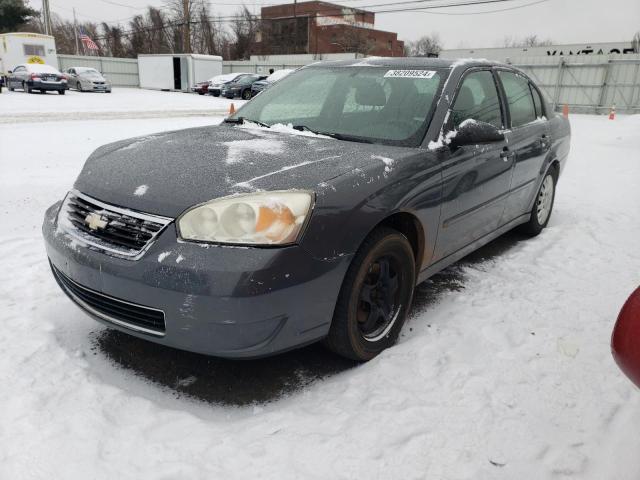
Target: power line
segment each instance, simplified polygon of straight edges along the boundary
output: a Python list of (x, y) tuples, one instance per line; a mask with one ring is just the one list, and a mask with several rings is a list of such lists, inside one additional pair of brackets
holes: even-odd
[[(444, 12), (428, 12), (428, 10), (478, 5), (482, 5), (517, 1), (519, 0), (448, 0), (443, 3), (435, 5), (431, 5), (415, 6), (403, 8), (390, 8), (383, 10), (377, 10), (369, 11), (368, 13), (380, 14), (404, 12), (443, 13)], [(150, 31), (163, 30), (169, 27), (183, 26), (186, 23), (182, 21), (174, 21), (154, 27), (145, 27), (121, 32), (121, 36), (128, 36), (141, 33), (145, 31)], [(225, 23), (236, 20), (255, 20), (268, 21), (271, 19), (262, 19), (256, 15), (250, 15), (248, 18), (242, 15), (229, 15), (227, 16), (211, 16), (207, 17), (210, 22), (217, 23)], [(404, 0), (400, 2), (371, 4), (363, 6), (358, 8), (392, 7), (398, 5), (403, 5), (423, 3), (433, 3), (440, 0)], [(333, 13), (322, 15), (313, 15), (312, 18), (353, 16), (353, 12)], [(537, 0), (539, 1), (526, 5), (529, 6), (549, 0)], [(189, 22), (192, 24), (202, 23), (202, 20)], [(99, 40), (108, 38), (108, 36), (95, 37)], [(523, 5), (510, 8), (521, 8), (526, 7)], [(334, 11), (329, 9), (322, 10), (327, 12)], [(131, 17), (132, 19), (142, 15), (142, 14)], [(313, 13), (321, 12), (319, 10)]]
[(524, 8), (532, 6), (550, 1), (551, 0), (539, 0), (533, 2), (517, 6), (499, 9), (493, 10), (484, 11), (468, 12), (447, 12), (425, 11), (421, 11), (416, 13), (423, 13), (437, 15), (462, 16), (465, 15), (477, 15), (497, 13), (502, 12)]

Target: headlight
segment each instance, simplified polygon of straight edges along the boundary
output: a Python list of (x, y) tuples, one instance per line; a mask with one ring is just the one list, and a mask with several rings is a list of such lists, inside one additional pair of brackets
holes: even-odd
[(233, 196), (211, 201), (188, 210), (177, 221), (179, 238), (185, 240), (230, 244), (267, 245), (280, 245), (293, 243), (297, 241), (310, 214), (313, 198), (312, 193), (303, 191), (274, 191)]

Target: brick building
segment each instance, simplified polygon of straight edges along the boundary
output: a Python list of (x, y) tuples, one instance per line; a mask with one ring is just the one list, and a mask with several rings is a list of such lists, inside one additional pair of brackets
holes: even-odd
[(261, 8), (261, 26), (253, 54), (259, 55), (298, 54), (356, 53), (379, 56), (404, 56), (404, 42), (397, 40), (397, 33), (383, 31), (374, 29), (375, 13), (363, 10), (320, 1), (310, 1), (301, 3), (270, 6)]

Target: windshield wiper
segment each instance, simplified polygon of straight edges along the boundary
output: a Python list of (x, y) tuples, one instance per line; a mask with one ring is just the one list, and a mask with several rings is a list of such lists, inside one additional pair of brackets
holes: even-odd
[(363, 143), (373, 143), (372, 141), (361, 137), (342, 134), (333, 132), (329, 132), (317, 131), (312, 129), (305, 125), (295, 125), (291, 128), (301, 131), (307, 131), (314, 134), (327, 136), (335, 139)]
[(247, 118), (240, 116), (241, 117), (231, 118), (226, 118), (223, 123), (239, 124), (243, 124), (246, 122), (254, 123), (258, 125), (266, 128), (270, 128), (272, 126), (271, 125), (255, 120)]

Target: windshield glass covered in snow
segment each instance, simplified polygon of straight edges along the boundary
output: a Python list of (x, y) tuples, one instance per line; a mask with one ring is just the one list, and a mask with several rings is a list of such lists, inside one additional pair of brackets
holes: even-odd
[(283, 124), (323, 134), (338, 136), (347, 139), (394, 145), (418, 146), (425, 135), (444, 78), (448, 72), (436, 69), (414, 70), (396, 70), (385, 67), (353, 66), (349, 67), (315, 67), (302, 69), (287, 76), (259, 95), (237, 112), (231, 119), (240, 117), (266, 125)]

